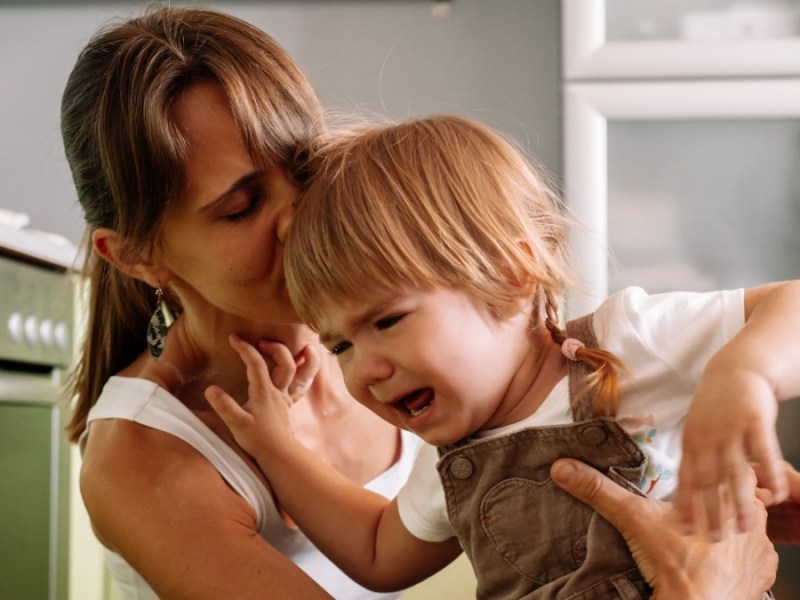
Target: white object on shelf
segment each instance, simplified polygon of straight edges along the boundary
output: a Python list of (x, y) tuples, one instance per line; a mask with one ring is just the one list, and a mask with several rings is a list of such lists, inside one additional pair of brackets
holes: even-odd
[(0, 209), (0, 225), (13, 229), (20, 229), (28, 225), (30, 221), (30, 218), (28, 214), (13, 211), (6, 209)]
[(679, 30), (681, 38), (689, 40), (741, 40), (792, 37), (797, 35), (797, 12), (789, 7), (749, 4), (738, 4), (722, 10), (708, 11), (689, 11), (681, 16)]

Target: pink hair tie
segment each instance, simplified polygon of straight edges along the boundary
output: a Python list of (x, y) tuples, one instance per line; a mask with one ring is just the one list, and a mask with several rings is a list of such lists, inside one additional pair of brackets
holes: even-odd
[(573, 338), (568, 338), (564, 340), (561, 346), (561, 350), (563, 355), (568, 359), (572, 361), (577, 361), (578, 359), (576, 355), (577, 350), (585, 348), (584, 343), (577, 339)]

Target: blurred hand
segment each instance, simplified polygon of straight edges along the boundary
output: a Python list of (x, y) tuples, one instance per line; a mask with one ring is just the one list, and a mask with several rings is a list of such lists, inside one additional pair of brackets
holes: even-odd
[(711, 539), (720, 540), (728, 529), (722, 527), (725, 514), (735, 514), (739, 531), (747, 531), (756, 524), (756, 512), (752, 501), (756, 484), (750, 474), (755, 471), (758, 486), (770, 490), (774, 502), (782, 502), (788, 495), (788, 482), (775, 427), (779, 407), (773, 388), (761, 375), (742, 369), (731, 371), (718, 368), (704, 373), (688, 412), (683, 437), (683, 455), (680, 467), (675, 502), (682, 530), (688, 533), (707, 532)]

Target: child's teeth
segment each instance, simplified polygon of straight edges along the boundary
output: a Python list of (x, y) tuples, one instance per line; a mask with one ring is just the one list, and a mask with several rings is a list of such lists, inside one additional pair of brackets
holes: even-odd
[(409, 409), (409, 412), (411, 416), (416, 416), (420, 414), (426, 410), (429, 406), (430, 405), (426, 405), (418, 409)]

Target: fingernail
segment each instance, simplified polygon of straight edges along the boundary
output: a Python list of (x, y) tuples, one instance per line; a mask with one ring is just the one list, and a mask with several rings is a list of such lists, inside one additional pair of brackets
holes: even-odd
[(572, 482), (577, 474), (577, 470), (573, 464), (568, 462), (559, 462), (554, 465), (551, 474), (552, 477), (557, 481), (564, 484), (568, 484)]

